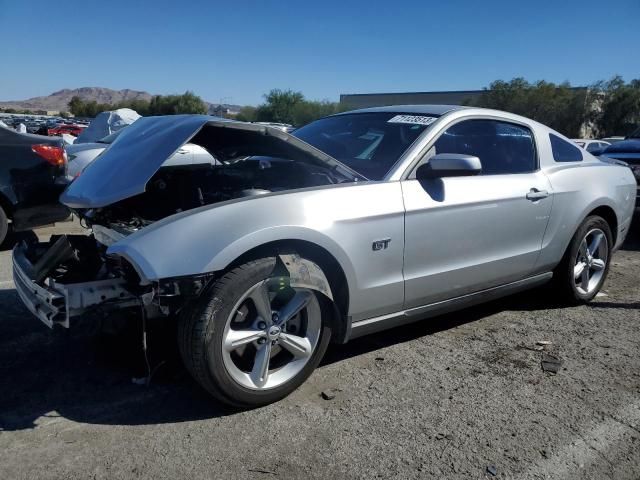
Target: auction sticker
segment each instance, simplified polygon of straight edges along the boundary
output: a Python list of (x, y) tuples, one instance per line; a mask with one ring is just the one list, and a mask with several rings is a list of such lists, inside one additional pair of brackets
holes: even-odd
[(420, 125), (429, 125), (436, 121), (437, 117), (424, 116), (406, 115), (396, 115), (386, 123), (398, 123)]

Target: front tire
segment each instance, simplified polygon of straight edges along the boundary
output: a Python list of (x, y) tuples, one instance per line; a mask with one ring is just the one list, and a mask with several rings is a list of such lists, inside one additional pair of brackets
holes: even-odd
[(331, 325), (326, 298), (311, 290), (290, 287), (284, 277), (274, 274), (277, 259), (270, 257), (249, 262), (230, 270), (213, 284), (194, 305), (184, 311), (179, 321), (179, 346), (185, 365), (192, 375), (206, 390), (223, 403), (242, 408), (262, 406), (282, 399), (293, 391), (307, 379), (322, 359), (331, 337)]
[(576, 232), (561, 262), (554, 272), (554, 279), (557, 291), (563, 300), (573, 303), (585, 303), (593, 299), (601, 289), (603, 285), (609, 270), (613, 244), (613, 239), (610, 227), (606, 220), (598, 216), (588, 216)]

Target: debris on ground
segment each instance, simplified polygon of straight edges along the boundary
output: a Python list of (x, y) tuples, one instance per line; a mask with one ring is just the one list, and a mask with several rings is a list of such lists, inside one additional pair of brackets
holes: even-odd
[(264, 474), (277, 476), (277, 473), (273, 471), (271, 471), (264, 469), (259, 468), (256, 468), (252, 469), (248, 469), (249, 472), (256, 473), (260, 473)]
[(548, 354), (544, 354), (542, 358), (541, 365), (543, 371), (555, 374), (558, 372), (563, 362), (557, 357)]
[(538, 346), (542, 346), (543, 347), (551, 345), (553, 343), (550, 341), (544, 340), (540, 340), (536, 342), (537, 347)]
[(496, 476), (497, 474), (497, 470), (495, 466), (491, 465), (488, 465), (486, 469), (487, 473), (491, 474), (489, 475)]
[(336, 397), (337, 393), (341, 391), (340, 389), (328, 389), (321, 392), (321, 397), (325, 400), (332, 400)]

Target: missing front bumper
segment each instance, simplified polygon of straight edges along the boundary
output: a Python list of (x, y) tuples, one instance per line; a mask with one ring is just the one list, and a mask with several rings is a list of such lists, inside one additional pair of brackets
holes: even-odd
[[(118, 310), (140, 305), (140, 298), (132, 294), (127, 288), (127, 281), (121, 277), (106, 278), (74, 283), (64, 283), (58, 282), (48, 275), (62, 258), (66, 258), (64, 242), (59, 239), (52, 245), (42, 244), (28, 245), (23, 242), (13, 249), (13, 273), (15, 286), (19, 296), (27, 309), (37, 317), (46, 325), (51, 328), (57, 325), (68, 329), (74, 317), (79, 317), (97, 309)], [(32, 262), (27, 253), (29, 249), (44, 249), (49, 247), (37, 261)]]

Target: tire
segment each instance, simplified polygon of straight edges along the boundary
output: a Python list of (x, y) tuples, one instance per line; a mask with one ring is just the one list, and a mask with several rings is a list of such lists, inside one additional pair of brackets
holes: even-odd
[[(561, 262), (554, 271), (554, 290), (558, 295), (560, 300), (572, 304), (586, 303), (592, 300), (601, 289), (609, 271), (613, 244), (611, 229), (607, 221), (598, 216), (589, 216), (583, 222), (574, 235)], [(594, 241), (595, 237), (599, 237), (598, 248), (594, 247)], [(585, 275), (590, 276), (587, 281)], [(597, 251), (593, 254), (592, 249)]]
[[(229, 271), (211, 285), (198, 300), (184, 310), (179, 320), (178, 337), (180, 352), (187, 369), (200, 385), (221, 402), (235, 407), (246, 408), (258, 407), (280, 400), (292, 392), (308, 378), (322, 359), (331, 337), (330, 301), (318, 293), (304, 289), (292, 289), (289, 285), (282, 286), (282, 277), (273, 275), (277, 259), (270, 257), (248, 262)], [(291, 316), (295, 305), (306, 305), (298, 314)], [(268, 303), (261, 302), (266, 290)], [(281, 324), (278, 315), (289, 319)], [(274, 310), (273, 318), (263, 319)]]
[(0, 244), (1, 246), (4, 242), (8, 234), (9, 230), (8, 218), (1, 206), (0, 208)]

